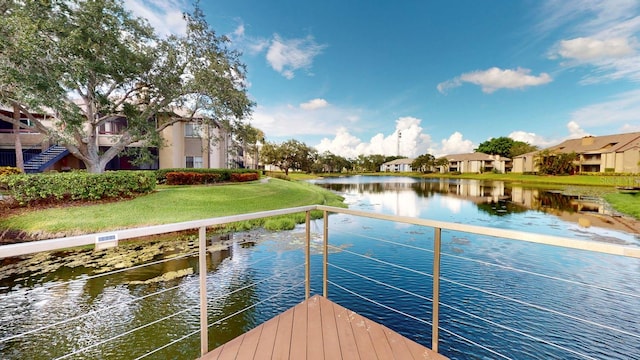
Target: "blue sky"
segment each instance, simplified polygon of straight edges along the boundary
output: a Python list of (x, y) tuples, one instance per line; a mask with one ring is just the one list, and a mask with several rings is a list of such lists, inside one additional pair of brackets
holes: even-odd
[[(359, 1), (340, 0), (306, 1), (218, 0), (200, 2), (208, 22), (217, 33), (230, 36), (233, 47), (243, 52), (242, 60), (248, 67), (249, 96), (257, 103), (251, 121), (252, 125), (264, 131), (268, 140), (278, 142), (294, 138), (318, 149), (349, 157), (365, 154), (399, 155), (414, 157), (428, 152), (437, 155), (471, 152), (480, 143), (492, 137), (506, 136), (543, 147), (552, 145), (568, 138), (640, 131), (640, 0), (545, 0)], [(134, 14), (145, 17), (162, 33), (184, 31), (180, 13), (191, 6), (186, 2), (157, 0), (126, 0), (125, 4)]]

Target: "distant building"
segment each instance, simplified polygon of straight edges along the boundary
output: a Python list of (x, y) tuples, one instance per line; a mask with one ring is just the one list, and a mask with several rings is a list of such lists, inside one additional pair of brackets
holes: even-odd
[(440, 173), (449, 172), (472, 173), (480, 173), (496, 171), (501, 173), (510, 172), (511, 170), (511, 159), (503, 157), (499, 155), (491, 155), (479, 152), (472, 153), (456, 154), (443, 156), (448, 161), (448, 165), (439, 167)]
[(411, 165), (415, 159), (404, 158), (402, 159), (398, 159), (384, 163), (380, 167), (381, 172), (413, 172)]
[[(588, 136), (578, 139), (567, 140), (557, 145), (544, 149), (552, 153), (570, 153), (575, 152), (578, 156), (576, 163), (579, 172), (592, 172), (601, 173), (605, 172), (626, 173), (640, 173), (640, 132), (599, 136)], [(535, 152), (518, 156), (514, 158), (513, 171), (521, 173), (537, 171), (536, 159), (541, 152)]]

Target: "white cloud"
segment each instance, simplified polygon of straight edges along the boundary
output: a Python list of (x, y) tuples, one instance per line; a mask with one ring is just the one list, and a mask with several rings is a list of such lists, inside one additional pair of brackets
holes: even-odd
[(509, 134), (508, 137), (517, 141), (522, 141), (538, 147), (541, 149), (547, 148), (558, 144), (565, 140), (579, 138), (589, 135), (576, 121), (569, 121), (566, 126), (568, 131), (568, 135), (558, 139), (553, 139), (545, 138), (535, 133), (522, 131), (515, 131)]
[(455, 131), (449, 138), (441, 140), (441, 146), (437, 153), (433, 155), (440, 156), (454, 154), (468, 153), (473, 152), (474, 146), (472, 141), (464, 139), (463, 135), (459, 132)]
[(512, 89), (543, 85), (552, 81), (551, 75), (542, 72), (538, 76), (530, 75), (531, 70), (522, 68), (512, 69), (501, 69), (497, 67), (493, 68), (465, 73), (453, 79), (438, 84), (437, 88), (442, 93), (446, 93), (447, 90), (460, 86), (465, 82), (475, 84), (481, 86), (483, 92), (488, 93), (492, 93), (497, 90), (502, 89)]
[(423, 154), (429, 153), (437, 157), (449, 154), (465, 153), (472, 152), (474, 148), (473, 142), (465, 139), (461, 133), (455, 132), (448, 138), (437, 143), (433, 141), (431, 135), (423, 133), (420, 119), (412, 117), (401, 117), (396, 120), (396, 126), (393, 132), (389, 134), (379, 133), (373, 136), (367, 141), (363, 141), (350, 133), (348, 129), (343, 127), (338, 130), (334, 138), (324, 138), (315, 148), (320, 152), (328, 151), (347, 158), (354, 158), (360, 155), (382, 154), (388, 156), (399, 155), (413, 158)]
[(396, 126), (394, 132), (387, 135), (379, 133), (371, 137), (369, 141), (365, 142), (351, 134), (346, 128), (342, 127), (337, 131), (333, 139), (325, 138), (315, 147), (320, 152), (328, 151), (341, 156), (349, 158), (354, 158), (361, 154), (364, 155), (381, 154), (390, 156), (399, 154), (403, 156), (414, 157), (429, 152), (432, 143), (431, 138), (428, 134), (424, 134), (420, 125), (421, 120), (413, 117), (401, 117), (396, 120)]
[(132, 12), (135, 16), (144, 18), (148, 20), (151, 26), (160, 34), (166, 36), (172, 34), (186, 34), (186, 23), (183, 18), (183, 14), (187, 6), (183, 1), (155, 0), (125, 0), (124, 3), (125, 8)]
[(585, 37), (581, 37), (573, 39), (560, 41), (560, 47), (557, 53), (564, 58), (575, 59), (585, 61), (611, 57), (615, 58), (628, 56), (634, 53), (634, 49), (626, 38), (615, 38), (603, 40)]
[(571, 115), (571, 121), (582, 125), (583, 126), (594, 127), (598, 126), (612, 128), (617, 124), (640, 124), (640, 90), (634, 90), (621, 93), (609, 100), (600, 103), (592, 104), (574, 111)]
[(271, 43), (270, 39), (255, 37), (248, 36), (246, 33), (246, 29), (244, 23), (240, 22), (239, 23), (235, 30), (227, 36), (233, 41), (234, 45), (243, 48), (248, 54), (255, 55), (260, 53), (267, 49), (270, 43)]
[(324, 99), (316, 98), (304, 103), (300, 104), (300, 108), (306, 110), (314, 110), (326, 107), (330, 104)]
[(295, 75), (295, 71), (302, 69), (310, 69), (314, 58), (318, 55), (322, 53), (326, 45), (317, 44), (312, 36), (308, 36), (304, 38), (292, 39), (284, 39), (275, 33), (266, 54), (266, 58), (271, 67), (288, 79), (292, 79)]
[(521, 141), (527, 143), (531, 145), (537, 146), (540, 148), (545, 148), (556, 144), (558, 142), (551, 140), (547, 139), (537, 134), (531, 132), (521, 131), (514, 131), (507, 136), (512, 139), (517, 141)]
[(637, 37), (640, 32), (640, 3), (636, 0), (601, 1), (594, 0), (568, 1), (548, 1), (543, 9), (542, 14), (561, 14), (541, 21), (541, 28), (549, 32), (558, 29), (566, 32), (571, 35), (555, 44), (550, 52), (550, 58), (554, 59), (559, 58), (565, 60), (561, 65), (566, 67), (587, 66), (593, 70), (583, 78), (582, 84), (589, 84), (605, 80), (628, 79), (634, 81), (640, 81), (640, 57)]
[(589, 135), (585, 130), (581, 128), (581, 127), (578, 123), (574, 121), (570, 121), (567, 125), (567, 128), (569, 132), (569, 136), (568, 137), (569, 139), (574, 138), (580, 138)]
[(303, 135), (322, 135), (335, 134), (338, 129), (345, 124), (349, 124), (356, 123), (360, 117), (362, 111), (358, 109), (344, 108), (328, 105), (323, 107), (319, 106), (319, 102), (312, 102), (316, 106), (311, 112), (309, 106), (313, 107), (309, 102), (295, 106), (289, 104), (285, 105), (271, 106), (259, 105), (255, 108), (250, 121), (253, 126), (258, 128), (265, 132), (268, 137), (291, 137)]

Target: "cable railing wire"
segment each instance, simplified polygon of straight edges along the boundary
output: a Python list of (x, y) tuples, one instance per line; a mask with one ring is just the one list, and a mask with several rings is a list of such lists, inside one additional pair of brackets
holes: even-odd
[(154, 265), (187, 257), (195, 256), (199, 252), (193, 252), (174, 257), (162, 259), (148, 263), (141, 264), (126, 268), (111, 271), (103, 273), (96, 274), (64, 282), (53, 283), (49, 283), (45, 285), (27, 290), (23, 292), (17, 292), (12, 294), (8, 294), (7, 297), (16, 296), (23, 296), (30, 293), (43, 291), (51, 289), (59, 286), (66, 285), (71, 285), (77, 282), (84, 282), (90, 280), (131, 270), (142, 268), (148, 266)]
[[(441, 251), (441, 256), (459, 259), (477, 263), (488, 266), (497, 267), (502, 269), (514, 271), (567, 283), (615, 293), (632, 297), (640, 298), (640, 294), (631, 293), (593, 284), (567, 279), (517, 268), (513, 267), (489, 262), (447, 253)], [(431, 253), (433, 253), (433, 250), (420, 247), (388, 240), (368, 235), (364, 235), (342, 230), (332, 230), (335, 232), (386, 243), (393, 245)]]
[(440, 277), (440, 280), (446, 282), (463, 287), (506, 300), (543, 311), (578, 321), (622, 334), (640, 339), (640, 334), (636, 334), (625, 330), (616, 328), (608, 325), (602, 324), (586, 319), (581, 318), (570, 314), (568, 314), (539, 305), (490, 291), (486, 290), (470, 285), (465, 284), (454, 280), (451, 280), (445, 277)]
[[(59, 360), (67, 358), (70, 356), (82, 353), (98, 346), (106, 344), (123, 336), (128, 335), (140, 330), (156, 324), (162, 322), (189, 311), (191, 311), (191, 308), (187, 308), (182, 310), (145, 324), (112, 337), (98, 342), (64, 355), (55, 359), (55, 360)], [(244, 309), (245, 310), (271, 299), (305, 282), (303, 281), (285, 290), (281, 291), (265, 300)], [(260, 282), (279, 276), (284, 273), (279, 273), (269, 278), (261, 280)], [(237, 290), (223, 295), (216, 298), (230, 295), (241, 290)], [(212, 323), (209, 327), (213, 325), (218, 324), (220, 320), (216, 322)], [(223, 319), (227, 319), (232, 316), (228, 316)], [(298, 268), (296, 267), (291, 270)]]
[[(198, 329), (187, 334), (166, 344), (147, 353), (133, 360), (138, 360), (142, 359), (159, 351), (179, 342), (200, 332), (200, 330)], [(210, 327), (219, 323), (219, 321), (223, 321), (247, 310), (252, 307), (253, 307), (282, 294), (304, 283), (304, 281), (299, 283), (286, 289), (281, 291), (274, 295), (269, 298), (262, 301), (233, 314), (222, 319), (218, 320), (210, 325), (208, 326)], [(248, 286), (243, 287), (245, 290)], [(277, 275), (270, 277), (272, 278), (277, 276)], [(222, 297), (220, 296), (215, 299)], [(255, 283), (256, 285), (259, 283)]]
[(366, 259), (387, 265), (400, 269), (415, 273), (421, 275), (433, 278), (433, 275), (420, 271), (399, 265), (382, 260), (369, 256), (350, 251), (349, 250), (329, 245), (329, 248), (336, 249), (340, 250), (341, 252), (346, 253)]
[[(407, 317), (422, 323), (432, 326), (433, 323), (415, 316), (411, 315), (368, 298), (351, 290), (341, 286), (334, 282), (328, 280), (328, 283), (341, 289), (353, 295), (361, 298), (366, 301), (370, 302), (379, 306)], [(496, 351), (457, 334), (453, 336), (455, 336), (467, 342), (485, 350), (501, 358), (506, 359), (512, 360), (512, 359)], [(448, 333), (450, 331), (437, 327), (442, 330)]]
[(188, 338), (200, 332), (200, 330), (199, 329), (191, 332), (162, 346), (157, 348), (138, 357), (133, 360), (140, 360), (149, 356), (157, 352), (167, 348)]
[[(590, 320), (581, 318), (570, 314), (562, 313), (562, 312), (511, 297), (486, 290), (449, 279), (441, 276), (440, 280), (483, 293), (504, 299), (513, 302), (543, 311), (568, 318), (605, 329), (613, 331), (633, 337), (640, 338), (640, 334), (636, 334), (628, 331), (603, 324)], [(345, 249), (340, 250), (349, 254), (350, 254), (381, 263), (390, 266), (433, 278), (433, 274), (428, 274), (417, 270), (408, 268), (389, 262), (372, 257), (353, 252)], [(330, 245), (332, 249), (337, 247)]]
[(208, 327), (214, 326), (219, 324), (235, 316), (244, 312), (245, 311), (255, 307), (262, 304), (283, 294), (295, 288), (304, 284), (306, 280), (302, 280), (296, 284), (285, 289), (277, 292), (277, 293), (265, 299), (251, 305), (232, 314), (226, 316), (208, 325)]
[[(196, 281), (194, 280), (148, 294), (132, 299), (117, 303), (117, 304), (108, 306), (73, 317), (54, 323), (45, 325), (22, 333), (13, 335), (0, 339), (0, 343), (6, 342), (15, 339), (43, 331), (50, 328), (65, 324), (69, 322), (81, 319), (104, 311), (113, 309), (164, 293), (173, 290), (191, 285)], [(231, 294), (237, 292), (271, 279), (281, 275), (281, 273), (268, 278), (247, 285), (241, 288), (235, 290), (228, 294)], [(275, 258), (276, 256), (267, 257), (250, 264), (249, 266), (253, 266), (265, 260)], [(299, 265), (286, 271), (285, 273), (289, 272), (303, 266)]]
[(140, 330), (172, 318), (176, 316), (192, 310), (191, 308), (187, 308), (177, 312), (153, 321), (140, 326), (104, 340), (92, 344), (72, 352), (64, 355), (55, 359), (56, 360), (64, 359), (70, 357), (70, 356), (79, 354), (96, 347), (110, 342), (127, 335), (131, 334)]
[(640, 293), (636, 294), (622, 291), (593, 284), (567, 279), (535, 272), (530, 271), (513, 267), (484, 261), (465, 257), (457, 255), (445, 253), (444, 252), (440, 254), (444, 257), (450, 257), (459, 259), (478, 263), (484, 265), (501, 268), (502, 269), (523, 273), (536, 276), (550, 279), (567, 283), (596, 289), (609, 292), (617, 293), (617, 294), (640, 298)]
[[(501, 324), (466, 311), (439, 301), (440, 306), (445, 307), (470, 317), (487, 323), (498, 328), (512, 332), (538, 342), (543, 343), (561, 350), (572, 353), (581, 357), (591, 359), (591, 357), (589, 356), (573, 350), (543, 339)], [(407, 294), (430, 302), (434, 302), (431, 298), (403, 289), (394, 286), (371, 278), (366, 276), (330, 263), (328, 265), (364, 279)], [(442, 327), (438, 326), (440, 330)]]

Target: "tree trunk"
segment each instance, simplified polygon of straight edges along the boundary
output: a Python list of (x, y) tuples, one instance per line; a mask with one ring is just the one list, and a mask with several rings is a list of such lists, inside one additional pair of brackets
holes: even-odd
[[(24, 171), (24, 163), (21, 140), (20, 131), (21, 130), (19, 125), (14, 123), (13, 126), (13, 130), (15, 138), (14, 142), (15, 146), (16, 167), (23, 171)], [(20, 110), (18, 106), (14, 105), (14, 119), (18, 121), (20, 120)]]

